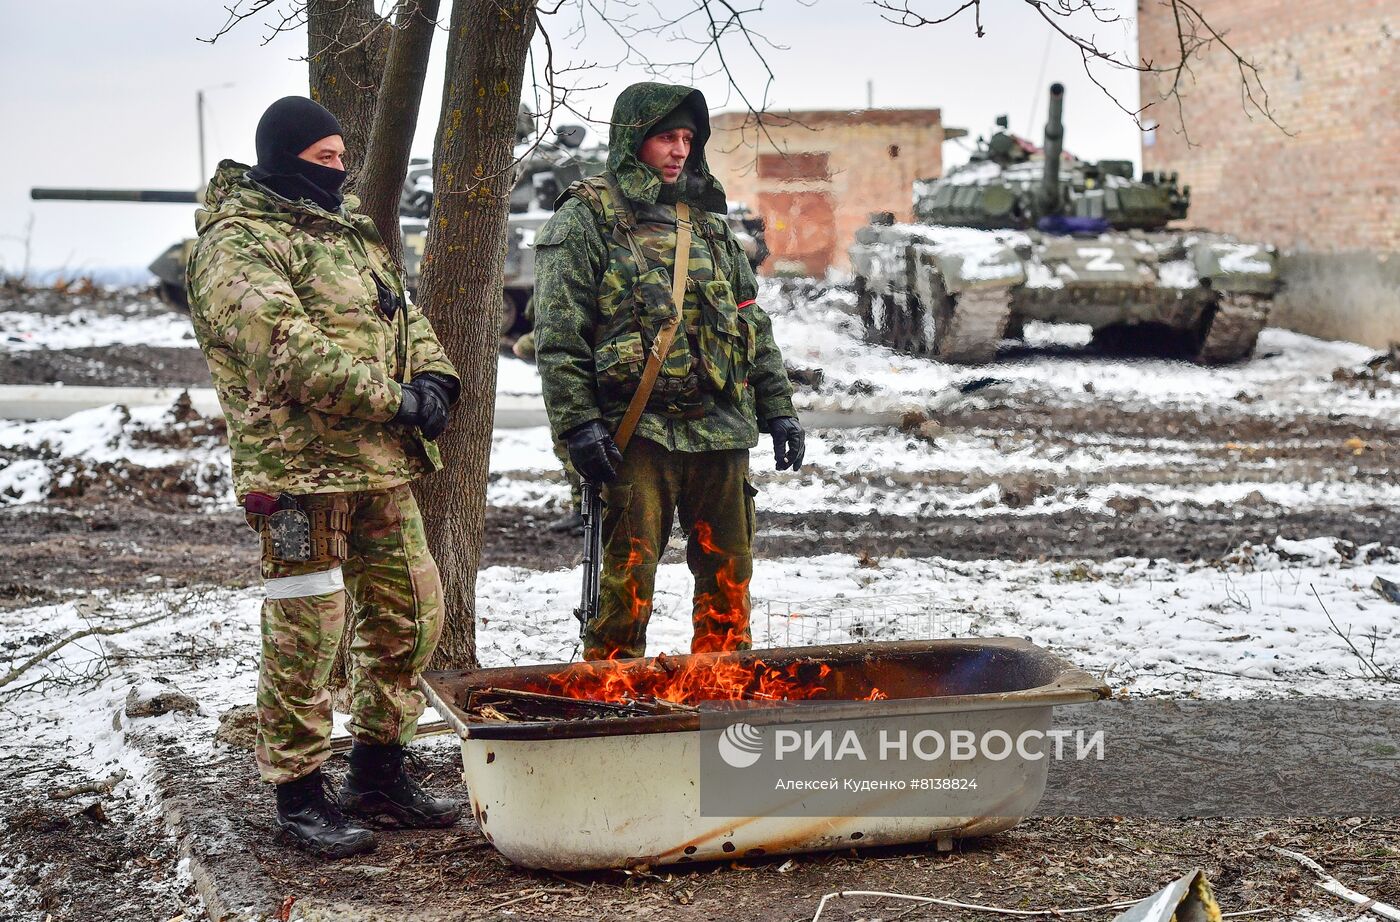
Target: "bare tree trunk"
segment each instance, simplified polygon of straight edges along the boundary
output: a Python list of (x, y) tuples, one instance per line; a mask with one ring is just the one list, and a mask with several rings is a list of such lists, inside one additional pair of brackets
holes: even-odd
[(399, 6), (378, 96), (374, 118), (357, 193), (361, 199), (361, 211), (372, 219), (395, 261), (402, 267), (402, 239), (398, 217), (403, 178), (408, 168), (439, 6), (439, 0), (403, 0)]
[(484, 530), (485, 496), (492, 432), (509, 193), (513, 182), (514, 138), (524, 67), (535, 28), (535, 0), (455, 0), (452, 11), (444, 96), (435, 150), (433, 224), (423, 264), (419, 299), (462, 380), (462, 398), (439, 445), (447, 463), (445, 469), (414, 484), (421, 505), (432, 512), (426, 519), (429, 542), (443, 575), (447, 620), (433, 668), (465, 668), (476, 664), (474, 592)]
[(306, 9), (310, 87), (311, 98), (328, 108), (341, 123), (346, 149), (345, 161), (350, 174), (346, 188), (352, 190), (365, 157), (376, 107), (376, 98), (383, 73), (389, 45), (391, 28), (389, 22), (377, 14), (373, 0), (307, 0)]

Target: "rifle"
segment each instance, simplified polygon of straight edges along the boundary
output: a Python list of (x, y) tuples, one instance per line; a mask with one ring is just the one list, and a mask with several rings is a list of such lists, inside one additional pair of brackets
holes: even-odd
[(573, 612), (580, 623), (579, 637), (582, 644), (589, 623), (598, 615), (600, 586), (602, 501), (599, 489), (591, 481), (583, 480), (581, 492), (584, 542), (583, 561), (582, 599), (580, 606)]
[[(634, 394), (614, 436), (614, 441), (619, 451), (624, 453), (652, 391), (663, 361), (669, 352), (682, 318), (683, 301), (689, 272), (689, 258), (692, 230), (688, 204), (680, 201), (677, 205), (677, 237), (672, 292), (674, 316), (661, 327), (649, 353), (637, 390)], [(585, 479), (582, 484), (581, 494), (584, 529), (582, 600), (574, 615), (580, 622), (580, 640), (582, 644), (589, 623), (598, 616), (600, 581), (602, 500), (598, 486)]]

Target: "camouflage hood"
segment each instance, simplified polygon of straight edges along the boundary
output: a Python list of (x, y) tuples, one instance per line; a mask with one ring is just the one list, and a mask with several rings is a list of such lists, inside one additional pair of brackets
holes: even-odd
[[(279, 196), (247, 177), (251, 166), (229, 159), (220, 162), (206, 189), (202, 208), (197, 210), (195, 220), (197, 233), (201, 235), (218, 222), (231, 217), (237, 217), (269, 222), (290, 222), (312, 215), (341, 223), (351, 223), (344, 215), (329, 212), (307, 200), (292, 202)], [(345, 196), (345, 212), (352, 212), (360, 202), (353, 196)]]
[(643, 163), (637, 155), (648, 130), (680, 105), (685, 105), (691, 108), (697, 128), (690, 156), (687, 160), (681, 197), (693, 206), (718, 214), (725, 214), (727, 210), (724, 190), (709, 168), (705, 158), (705, 145), (711, 134), (707, 105), (703, 93), (690, 87), (657, 83), (638, 83), (627, 87), (616, 100), (611, 119), (607, 168), (615, 174), (626, 196), (633, 201), (654, 205), (663, 184), (659, 171)]

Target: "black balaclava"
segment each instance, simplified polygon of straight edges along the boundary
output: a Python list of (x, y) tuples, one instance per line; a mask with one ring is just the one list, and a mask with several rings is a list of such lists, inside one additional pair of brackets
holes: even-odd
[[(643, 136), (642, 143), (650, 138), (668, 131), (684, 128), (689, 129), (693, 135), (698, 133), (697, 124), (689, 96), (670, 112), (653, 124)], [(684, 169), (675, 183), (663, 183), (658, 193), (657, 204), (675, 205), (688, 180)]]
[(273, 103), (261, 117), (256, 132), (257, 165), (250, 171), (250, 177), (288, 200), (309, 199), (326, 210), (336, 213), (342, 206), (341, 188), (347, 172), (301, 159), (298, 155), (314, 143), (330, 136), (343, 134), (340, 123), (328, 110), (310, 99), (298, 96), (287, 96)]

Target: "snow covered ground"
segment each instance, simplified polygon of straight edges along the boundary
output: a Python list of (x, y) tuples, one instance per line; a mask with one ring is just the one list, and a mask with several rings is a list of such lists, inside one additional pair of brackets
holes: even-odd
[(1329, 377), (1335, 368), (1356, 366), (1375, 355), (1375, 350), (1355, 344), (1322, 340), (1272, 327), (1262, 333), (1252, 359), (1242, 364), (1211, 369), (1173, 360), (1096, 357), (1088, 360), (1033, 351), (1054, 346), (1083, 347), (1090, 339), (1089, 326), (1028, 323), (1026, 331), (1027, 354), (974, 371), (863, 343), (853, 292), (840, 288), (821, 290), (812, 300), (793, 298), (772, 280), (765, 282), (760, 301), (773, 318), (774, 334), (790, 364), (823, 370), (827, 390), (875, 390), (857, 402), (889, 404), (890, 398), (903, 398), (915, 406), (958, 383), (981, 374), (992, 374), (1044, 399), (1090, 402), (1108, 397), (1130, 405), (1136, 404), (1207, 408), (1231, 401), (1243, 392), (1251, 399), (1246, 411), (1268, 416), (1315, 409), (1323, 395), (1331, 412), (1394, 418), (1400, 408), (1400, 391), (1391, 390), (1373, 397), (1359, 389), (1339, 388)]
[[(762, 561), (754, 576), (754, 640), (757, 646), (949, 636), (1012, 636), (1029, 638), (1100, 676), (1120, 694), (1132, 696), (1247, 697), (1315, 696), (1400, 698), (1400, 687), (1371, 681), (1342, 634), (1389, 668), (1400, 671), (1400, 629), (1391, 604), (1367, 588), (1376, 575), (1400, 582), (1400, 551), (1315, 540), (1242, 548), (1217, 567), (1128, 559), (1099, 564), (960, 562), (937, 559), (890, 559), (872, 563), (847, 555)], [(152, 764), (127, 742), (128, 733), (169, 731), (194, 758), (223, 758), (214, 738), (220, 712), (254, 699), (260, 591), (153, 589), (119, 594), (96, 593), (70, 601), (7, 612), (4, 633), (14, 661), (47, 641), (95, 625), (115, 627), (165, 615), (154, 623), (113, 636), (74, 642), (27, 672), (16, 686), (35, 685), (31, 691), (5, 696), (0, 712), (0, 732), (64, 763), (66, 771), (37, 773), (19, 782), (35, 790), (125, 773), (112, 798), (126, 809), (151, 814), (157, 807)], [(569, 613), (578, 587), (577, 571), (494, 567), (479, 576), (479, 642), (483, 666), (565, 661), (575, 656), (575, 622)], [(689, 578), (682, 565), (664, 565), (660, 572), (647, 652), (685, 651), (689, 634)], [(169, 682), (199, 701), (200, 714), (134, 719), (123, 715), (123, 703), (133, 687), (146, 691)], [(22, 863), (0, 873), (0, 897), (15, 890)]]
[(79, 309), (63, 314), (16, 311), (4, 311), (4, 334), (0, 339), (0, 352), (48, 349), (69, 349), (121, 345), (182, 348), (197, 348), (192, 325), (187, 316), (163, 311), (152, 313), (142, 304), (133, 301), (122, 314)]
[[(833, 288), (799, 304), (770, 284), (764, 297), (790, 365), (824, 371), (820, 393), (798, 395), (872, 409), (1052, 407), (1087, 413), (1106, 401), (1126, 411), (1174, 409), (1207, 417), (1221, 408), (1284, 429), (1298, 419), (1356, 421), (1356, 444), (1329, 433), (1232, 440), (1192, 432), (1025, 431), (976, 423), (903, 432), (891, 427), (813, 431), (803, 472), (775, 474), (766, 438), (751, 457), (762, 509), (785, 513), (903, 516), (908, 529), (950, 515), (1007, 519), (1064, 513), (1114, 517), (1124, 500), (1151, 503), (1165, 528), (1185, 506), (1270, 504), (1287, 510), (1351, 509), (1400, 503), (1400, 482), (1372, 463), (1366, 425), (1387, 426), (1400, 417), (1400, 386), (1367, 389), (1331, 375), (1370, 359), (1371, 349), (1268, 329), (1253, 360), (1222, 369), (1060, 354), (1088, 338), (1084, 329), (1031, 325), (1028, 350), (985, 370), (950, 367), (862, 343), (850, 294)], [(1357, 547), (1324, 535), (1239, 546), (1217, 560), (951, 559), (943, 556), (773, 555), (757, 561), (753, 583), (755, 646), (960, 636), (1020, 636), (1053, 650), (1128, 696), (1400, 698), (1400, 685), (1367, 677), (1378, 668), (1400, 677), (1400, 610), (1370, 587), (1377, 576), (1400, 583), (1400, 539)], [(166, 589), (158, 577), (118, 592), (52, 585), (57, 600), (0, 611), (0, 672), (18, 666), (54, 640), (91, 626), (119, 627), (164, 614), (146, 627), (72, 643), (28, 668), (0, 691), (0, 731), (65, 768), (18, 779), (28, 787), (105, 778), (123, 769), (114, 797), (138, 814), (154, 808), (152, 766), (129, 743), (133, 731), (178, 730), (193, 754), (213, 759), (219, 713), (254, 699), (260, 590)], [(175, 407), (106, 407), (40, 423), (0, 423), (0, 506), (42, 510), (87, 478), (112, 475), (138, 482), (146, 471), (180, 470), (189, 514), (229, 514), (233, 505), (226, 449), (216, 423)], [(559, 662), (576, 657), (578, 570), (548, 567), (490, 566), (478, 575), (478, 639), (483, 665)], [(97, 318), (10, 312), (1, 351), (127, 344), (190, 346), (188, 321), (175, 315)], [(568, 494), (545, 428), (499, 430), (493, 437), (488, 501), (498, 507), (563, 509)], [(660, 567), (648, 653), (685, 651), (689, 642), (690, 578), (683, 564)], [(130, 687), (167, 681), (197, 698), (200, 715), (130, 719), (118, 713)], [(499, 393), (538, 394), (535, 368), (507, 357), (498, 365)], [(957, 385), (984, 374), (1001, 380), (992, 396), (957, 398)], [(18, 864), (0, 871), (0, 903), (17, 885)]]

